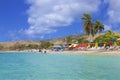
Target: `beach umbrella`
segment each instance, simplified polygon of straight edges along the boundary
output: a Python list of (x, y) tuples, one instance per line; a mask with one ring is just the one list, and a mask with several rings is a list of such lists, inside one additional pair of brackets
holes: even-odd
[(71, 45), (67, 47), (69, 47), (69, 48), (73, 46)]
[(104, 42), (100, 41), (102, 42), (98, 42), (98, 44), (104, 44)]
[(90, 44), (89, 43), (87, 47), (90, 48)]
[(74, 46), (74, 44), (73, 44), (69, 46), (69, 48), (73, 48)]
[(98, 43), (95, 43), (95, 48), (98, 48)]
[(105, 42), (104, 44), (104, 48), (106, 46)]
[(85, 47), (87, 47), (89, 45), (85, 43)]
[(87, 44), (83, 43), (82, 46), (83, 47), (87, 47)]
[(82, 44), (80, 44), (80, 47), (82, 47)]
[(118, 39), (115, 38), (112, 38), (108, 41), (113, 42), (114, 42)]
[(80, 48), (80, 44), (76, 44), (77, 49), (79, 46)]
[(114, 46), (117, 46), (117, 42), (114, 42)]
[(85, 47), (84, 43), (83, 45), (82, 43), (82, 47)]
[(77, 44), (73, 44), (73, 47), (76, 47)]
[(109, 45), (112, 46), (113, 44), (114, 43), (110, 42)]
[(81, 45), (77, 44), (73, 44), (73, 47), (79, 47)]
[(98, 42), (98, 46), (101, 46), (105, 43), (101, 41), (102, 42)]

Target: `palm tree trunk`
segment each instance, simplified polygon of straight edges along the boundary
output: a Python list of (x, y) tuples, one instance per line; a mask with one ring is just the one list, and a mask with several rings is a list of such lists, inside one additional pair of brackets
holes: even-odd
[(98, 36), (100, 36), (100, 31), (98, 26)]
[(92, 30), (90, 26), (90, 43), (93, 42), (92, 37), (92, 35), (91, 30)]
[(90, 32), (90, 42), (93, 42), (92, 35)]

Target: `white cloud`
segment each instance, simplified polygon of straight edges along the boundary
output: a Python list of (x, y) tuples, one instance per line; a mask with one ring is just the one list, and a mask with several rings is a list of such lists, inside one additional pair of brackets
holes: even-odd
[(108, 3), (109, 4), (108, 11), (109, 19), (110, 23), (117, 24), (115, 23), (120, 23), (120, 8), (119, 10), (120, 6), (120, 0), (109, 0)]
[(54, 0), (27, 0), (28, 4), (30, 4), (30, 6), (28, 10), (28, 22), (30, 26), (29, 28), (25, 30), (26, 34), (31, 35), (44, 34), (53, 33), (51, 32), (56, 32), (58, 27), (62, 27), (71, 25), (74, 21), (76, 17), (80, 17), (81, 15), (82, 14), (88, 12), (93, 13), (91, 12), (95, 12), (97, 11), (101, 1), (99, 0), (93, 0), (95, 1), (91, 0), (56, 0), (58, 1)]
[[(105, 27), (105, 31), (108, 30), (119, 31), (119, 26), (118, 26), (120, 23), (120, 8), (119, 10), (120, 6), (120, 0), (104, 0), (103, 4), (104, 3), (105, 3), (109, 6), (108, 7), (107, 9), (105, 7), (105, 10), (107, 10), (107, 15), (108, 15), (108, 19), (106, 19), (105, 24), (106, 24)], [(105, 6), (106, 6), (106, 5), (105, 4)], [(105, 14), (106, 14), (106, 13), (105, 12)]]
[(104, 26), (105, 30), (103, 31), (111, 30), (112, 28), (112, 26), (111, 25), (107, 25), (105, 24)]

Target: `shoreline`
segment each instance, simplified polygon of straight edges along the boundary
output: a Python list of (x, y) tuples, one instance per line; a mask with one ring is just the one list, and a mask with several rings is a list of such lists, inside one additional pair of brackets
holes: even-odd
[[(46, 50), (47, 52), (47, 54), (52, 54), (50, 53), (55, 54), (95, 54), (93, 55), (102, 54), (109, 55), (113, 54), (116, 55), (120, 55), (120, 50), (116, 50), (104, 51), (94, 50), (80, 51), (81, 50), (73, 51), (56, 51)], [(9, 52), (23, 52), (25, 51), (0, 51), (0, 53), (4, 52), (8, 53)], [(27, 53), (36, 53), (41, 54), (41, 52), (25, 52)]]

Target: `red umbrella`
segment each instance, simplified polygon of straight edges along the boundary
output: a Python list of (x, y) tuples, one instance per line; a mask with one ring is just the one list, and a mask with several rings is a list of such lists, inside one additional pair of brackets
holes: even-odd
[(76, 44), (76, 48), (80, 47), (80, 44)]
[(114, 43), (110, 42), (110, 46), (112, 46), (112, 44)]

